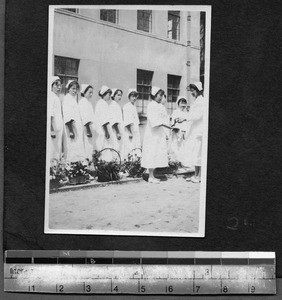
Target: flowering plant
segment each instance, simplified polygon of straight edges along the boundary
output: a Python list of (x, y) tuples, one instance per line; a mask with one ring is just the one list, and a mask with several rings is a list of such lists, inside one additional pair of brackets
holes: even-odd
[(181, 164), (173, 155), (169, 155), (168, 157), (169, 159), (168, 163), (169, 167), (172, 171), (177, 171), (180, 166), (181, 168)]
[(69, 178), (74, 178), (80, 176), (86, 176), (89, 172), (89, 162), (86, 160), (82, 161), (79, 161), (68, 163), (67, 162), (65, 166), (66, 174)]
[(49, 179), (57, 182), (62, 183), (67, 180), (67, 177), (65, 167), (65, 162), (57, 160), (58, 159), (53, 159), (50, 164), (50, 175)]
[(122, 170), (123, 172), (127, 172), (130, 177), (141, 177), (144, 172), (144, 168), (141, 167), (141, 156), (136, 154), (137, 153), (133, 154), (129, 153), (128, 156), (127, 161), (126, 158), (123, 162), (122, 166)]

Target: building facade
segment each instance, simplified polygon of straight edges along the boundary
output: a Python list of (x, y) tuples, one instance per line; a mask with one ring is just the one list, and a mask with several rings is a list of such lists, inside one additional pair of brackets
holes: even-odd
[(146, 116), (146, 110), (149, 99), (150, 86), (154, 85), (164, 89), (167, 95), (167, 109), (170, 114), (176, 106), (177, 95), (183, 95), (190, 99), (187, 87), (193, 81), (203, 80), (203, 70), (201, 70), (200, 54), (201, 28), (201, 12), (157, 10), (133, 10), (129, 9), (113, 10), (81, 8), (77, 9), (56, 8), (54, 12), (53, 50), (52, 57), (52, 74), (60, 76), (65, 84), (68, 79), (76, 79), (81, 83), (90, 83), (94, 88), (93, 107), (97, 103), (99, 87), (106, 85), (112, 88), (121, 88), (124, 92), (121, 105), (127, 102), (126, 94), (129, 88), (136, 88), (139, 93), (137, 104), (138, 113), (142, 116)]

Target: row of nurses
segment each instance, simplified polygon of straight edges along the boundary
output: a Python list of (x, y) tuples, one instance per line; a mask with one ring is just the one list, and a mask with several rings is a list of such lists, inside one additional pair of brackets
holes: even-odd
[[(102, 86), (99, 92), (99, 99), (96, 105), (94, 113), (91, 101), (93, 93), (93, 87), (88, 84), (82, 84), (80, 88), (78, 82), (74, 80), (70, 80), (66, 86), (67, 92), (62, 101), (62, 106), (59, 97), (61, 90), (61, 82), (59, 77), (53, 76), (51, 82), (52, 91), (49, 98), (49, 104), (51, 120), (51, 126), (50, 159), (60, 159), (63, 152), (65, 160), (72, 161), (76, 161), (85, 158), (91, 159), (94, 149), (100, 151), (106, 148), (112, 148), (119, 152), (122, 159), (128, 155), (133, 149), (141, 147), (139, 128), (139, 120), (135, 104), (137, 97), (137, 91), (131, 88), (128, 93), (129, 102), (123, 106), (123, 113), (119, 103), (123, 93), (120, 89), (111, 89), (106, 86)], [(80, 89), (81, 97), (77, 97)]]

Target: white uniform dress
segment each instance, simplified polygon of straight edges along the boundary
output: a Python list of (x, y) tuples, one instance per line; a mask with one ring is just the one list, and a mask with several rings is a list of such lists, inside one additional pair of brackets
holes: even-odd
[(122, 160), (123, 160), (124, 153), (123, 155), (124, 149), (123, 150), (124, 143), (124, 138), (123, 117), (122, 110), (120, 106), (116, 101), (112, 100), (109, 105), (109, 112), (110, 122), (110, 126), (112, 126), (117, 123), (118, 123), (120, 132), (121, 138), (119, 141), (117, 138), (116, 133), (112, 128), (113, 134), (113, 149), (114, 149), (119, 152), (120, 155)]
[(53, 92), (50, 93), (49, 102), (49, 113), (50, 117), (53, 117), (53, 129), (56, 136), (57, 137), (53, 138), (49, 135), (50, 143), (50, 160), (57, 159), (58, 161), (61, 157), (62, 153), (62, 147), (63, 127), (64, 129), (63, 122), (63, 118), (61, 105), (61, 101), (57, 95)]
[[(103, 99), (99, 99), (97, 103), (95, 108), (94, 119), (94, 127), (98, 135), (97, 137), (96, 144), (97, 150), (100, 151), (106, 148), (112, 148), (114, 147), (113, 136), (113, 132), (111, 129), (110, 120), (109, 107), (108, 103), (104, 100)], [(108, 152), (104, 152), (102, 157), (101, 157), (103, 160), (110, 161), (113, 159), (112, 154), (108, 154)], [(105, 132), (103, 126), (103, 125), (107, 123), (109, 123), (107, 126), (110, 137), (108, 140), (105, 136)]]
[[(129, 102), (123, 106), (124, 126), (124, 158), (127, 158), (128, 154), (134, 149), (142, 147), (141, 146), (140, 136), (139, 125), (139, 119), (136, 108), (131, 102)], [(133, 138), (129, 140), (129, 134), (130, 134), (126, 126), (131, 125), (129, 124), (133, 124), (134, 125), (131, 127)]]
[(188, 138), (185, 144), (185, 155), (184, 166), (201, 166), (202, 146), (202, 139), (204, 127), (204, 116), (206, 105), (206, 103), (203, 96), (198, 96), (194, 103), (191, 107), (188, 116), (188, 121), (191, 121), (191, 125), (189, 135), (188, 133)]
[[(172, 131), (170, 139), (170, 153), (174, 156), (175, 156), (176, 160), (182, 163), (185, 161), (185, 156), (184, 149), (187, 137), (188, 123), (189, 122), (185, 121), (181, 123), (176, 123), (174, 127), (175, 128), (179, 130), (178, 132)], [(177, 109), (173, 111), (171, 118), (172, 118), (172, 124), (174, 123), (175, 119), (179, 118), (180, 119), (187, 119), (188, 117), (188, 112), (186, 111), (181, 111), (178, 107)]]
[(166, 140), (166, 134), (163, 126), (158, 125), (164, 124), (163, 111), (163, 105), (155, 101), (151, 101), (147, 107), (147, 123), (144, 135), (141, 164), (142, 167), (147, 168), (167, 167), (168, 165), (167, 145)]
[[(79, 101), (78, 103), (82, 121), (84, 129), (84, 136), (85, 156), (90, 160), (92, 160), (92, 156), (95, 143), (94, 140), (94, 129), (93, 125), (94, 119), (94, 112), (93, 107), (90, 101), (84, 97), (82, 97)], [(88, 137), (87, 134), (86, 126), (85, 125), (90, 122), (89, 126), (92, 134), (92, 137)]]
[(72, 140), (69, 135), (70, 132), (66, 124), (65, 128), (64, 151), (64, 156), (66, 160), (72, 162), (79, 161), (85, 159), (84, 137), (83, 139), (84, 130), (80, 113), (79, 106), (76, 99), (76, 96), (74, 97), (68, 93), (63, 100), (63, 114), (64, 124), (68, 123), (69, 121), (73, 120), (72, 124), (75, 136)]

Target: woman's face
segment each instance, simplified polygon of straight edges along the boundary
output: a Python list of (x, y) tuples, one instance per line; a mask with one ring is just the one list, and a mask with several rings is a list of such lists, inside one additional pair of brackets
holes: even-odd
[(187, 106), (187, 103), (183, 103), (183, 102), (179, 104), (179, 108), (181, 111), (185, 111)]
[(61, 81), (57, 81), (53, 84), (52, 89), (52, 90), (55, 94), (59, 95), (60, 94), (62, 85), (61, 86)]
[(121, 100), (122, 96), (122, 95), (121, 91), (118, 91), (115, 96), (114, 99), (117, 103), (118, 102)]
[(134, 105), (137, 99), (137, 95), (134, 94), (129, 97), (129, 101)]
[(162, 101), (163, 95), (161, 93), (157, 93), (155, 97), (155, 101), (159, 103)]
[(198, 96), (198, 94), (196, 90), (192, 88), (190, 89), (191, 95), (195, 98), (199, 97)]
[(85, 98), (90, 99), (91, 99), (91, 98), (93, 94), (93, 89), (91, 88), (89, 88), (85, 94), (84, 93)]
[(111, 98), (112, 93), (111, 92), (107, 92), (109, 93), (103, 95), (103, 99), (106, 101), (109, 101)]
[(78, 90), (77, 85), (73, 85), (69, 90), (69, 94), (73, 96), (76, 96)]

